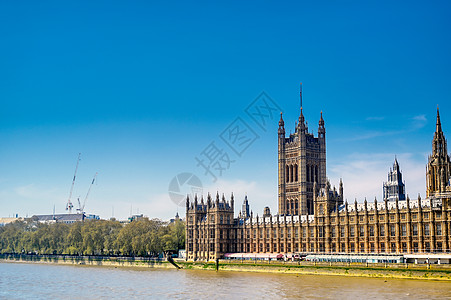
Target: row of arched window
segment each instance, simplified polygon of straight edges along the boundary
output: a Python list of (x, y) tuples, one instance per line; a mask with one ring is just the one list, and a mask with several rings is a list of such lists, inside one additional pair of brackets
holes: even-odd
[(297, 182), (298, 180), (298, 164), (294, 164), (292, 165), (287, 165), (286, 168), (286, 182)]
[(314, 182), (318, 183), (319, 182), (318, 178), (318, 166), (316, 165), (307, 165), (306, 168), (306, 181), (309, 182)]
[(299, 203), (298, 199), (293, 199), (291, 200), (287, 200), (286, 205), (286, 213), (290, 215), (298, 215), (299, 213)]
[[(293, 164), (291, 165), (286, 165), (286, 181), (287, 183), (292, 182), (298, 182), (299, 178), (298, 177), (298, 164)], [(306, 168), (306, 181), (309, 182), (314, 182), (318, 183), (319, 182), (318, 177), (319, 179), (318, 170), (318, 166), (316, 165), (307, 165)]]

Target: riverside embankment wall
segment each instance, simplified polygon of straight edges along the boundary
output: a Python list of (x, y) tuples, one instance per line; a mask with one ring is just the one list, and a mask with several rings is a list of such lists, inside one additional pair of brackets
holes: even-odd
[[(319, 263), (300, 261), (302, 262), (264, 261), (241, 261), (219, 260), (218, 271), (258, 272), (309, 275), (331, 275), (365, 277), (382, 278), (394, 278), (451, 281), (451, 265), (427, 265), (405, 264), (376, 264), (354, 263)], [(146, 258), (118, 257), (76, 256), (40, 255), (22, 255), (0, 254), (0, 261), (7, 262), (38, 263), (44, 263), (93, 266), (120, 267), (157, 268), (176, 269), (173, 265), (164, 260), (158, 260)], [(188, 262), (179, 260), (175, 262), (183, 269), (188, 270), (208, 270), (212, 271), (216, 270), (216, 264), (213, 262)]]

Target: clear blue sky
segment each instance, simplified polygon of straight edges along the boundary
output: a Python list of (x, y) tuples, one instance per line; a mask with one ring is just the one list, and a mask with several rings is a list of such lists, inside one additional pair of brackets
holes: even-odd
[[(122, 220), (132, 212), (167, 219), (185, 210), (169, 200), (168, 189), (170, 179), (182, 172), (191, 172), (198, 176), (206, 192), (235, 193), (239, 205), (247, 192), (253, 211), (260, 214), (267, 204), (275, 214), (277, 209), (277, 115), (262, 129), (246, 114), (245, 109), (264, 90), (283, 111), (287, 132), (293, 129), (299, 113), (299, 82), (303, 82), (304, 111), (311, 130), (316, 131), (321, 109), (326, 123), (328, 175), (334, 185), (342, 176), (347, 200), (381, 197), (383, 182), (396, 154), (404, 174), (407, 192), (412, 196), (425, 194), (425, 166), (435, 128), (436, 105), (440, 106), (443, 128), (447, 137), (451, 136), (451, 66), (450, 5), (448, 1), (301, 1), (283, 2), (277, 1), (234, 2), (139, 1), (31, 2), (2, 1), (0, 9), (0, 216), (40, 214), (63, 211), (68, 197), (78, 152), (83, 153), (72, 200), (85, 195), (94, 172), (100, 172), (86, 205), (87, 211), (108, 219), (112, 214)], [(239, 157), (221, 140), (221, 134), (238, 116), (259, 136)], [(212, 141), (234, 161), (214, 183), (197, 164), (196, 160)]]

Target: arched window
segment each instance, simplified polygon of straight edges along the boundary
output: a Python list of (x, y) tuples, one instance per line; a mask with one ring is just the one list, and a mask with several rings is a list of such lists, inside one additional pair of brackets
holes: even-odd
[(315, 166), (315, 181), (317, 184), (319, 180), (318, 179), (318, 166)]
[(295, 164), (295, 180), (297, 183), (298, 179), (298, 164)]
[(289, 167), (290, 166), (286, 165), (286, 182), (289, 182)]
[(314, 172), (314, 166), (311, 166), (311, 182), (314, 182), (315, 181)]
[(309, 182), (310, 182), (310, 167), (308, 164), (306, 167), (306, 181)]
[(290, 174), (291, 172), (290, 177), (290, 182), (293, 182), (294, 175), (293, 177), (294, 174), (292, 173), (294, 173), (293, 170), (293, 165), (290, 165)]

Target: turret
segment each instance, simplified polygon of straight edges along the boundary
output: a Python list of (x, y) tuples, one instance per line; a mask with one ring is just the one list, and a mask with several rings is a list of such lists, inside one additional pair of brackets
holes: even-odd
[(264, 209), (263, 216), (263, 217), (267, 218), (265, 217), (269, 217), (271, 216), (270, 209), (267, 205)]
[(343, 183), (341, 178), (340, 177), (339, 190), (339, 196), (341, 200), (342, 202), (344, 197), (343, 188)]
[(383, 183), (383, 197), (388, 199), (390, 201), (394, 201), (397, 196), (401, 200), (406, 200), (405, 191), (405, 184), (402, 179), (402, 175), (399, 164), (397, 160), (396, 155), (393, 165), (388, 174), (388, 181)]
[(278, 132), (279, 138), (285, 138), (285, 134), (284, 121), (282, 115), (282, 111), (280, 114), (279, 127)]
[(230, 203), (232, 211), (234, 211), (234, 196), (232, 191), (231, 196), (231, 198)]
[(325, 131), (324, 120), (322, 115), (322, 111), (321, 110), (321, 114), (319, 122), (318, 133), (318, 138), (324, 139), (325, 137)]
[(210, 193), (208, 193), (207, 198), (207, 204), (208, 208), (211, 208), (212, 204), (211, 196)]

